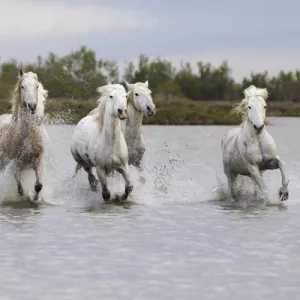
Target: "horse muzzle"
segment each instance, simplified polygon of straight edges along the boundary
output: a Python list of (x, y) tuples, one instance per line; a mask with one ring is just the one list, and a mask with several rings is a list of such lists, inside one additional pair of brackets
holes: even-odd
[(149, 117), (153, 116), (154, 114), (155, 116), (156, 110), (155, 106), (152, 110), (148, 105), (147, 108), (146, 115)]
[(118, 116), (120, 120), (124, 120), (127, 119), (127, 110), (125, 109), (121, 110), (123, 109), (118, 109)]
[(28, 105), (27, 103), (29, 111), (32, 115), (33, 114), (37, 111), (36, 110), (37, 105), (32, 103), (28, 103)]
[(264, 124), (260, 126), (253, 125), (254, 128), (256, 133), (259, 134), (260, 134), (264, 127)]

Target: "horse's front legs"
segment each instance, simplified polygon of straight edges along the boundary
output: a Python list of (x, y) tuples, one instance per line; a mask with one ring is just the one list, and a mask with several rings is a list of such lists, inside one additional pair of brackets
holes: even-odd
[(96, 169), (97, 175), (101, 184), (102, 188), (102, 196), (105, 202), (109, 201), (110, 197), (110, 191), (108, 189), (107, 184), (107, 180), (105, 170), (100, 167), (96, 167)]
[(117, 169), (117, 170), (123, 177), (125, 181), (125, 192), (122, 196), (122, 200), (125, 201), (128, 197), (131, 192), (132, 192), (133, 188), (133, 186), (131, 182), (129, 169), (129, 165), (127, 164), (124, 165), (126, 166)]
[(258, 167), (259, 166), (253, 165), (252, 164), (249, 168), (249, 172), (251, 177), (255, 182), (258, 186), (262, 193), (264, 201), (265, 200), (267, 200), (267, 190), (265, 185), (260, 171)]
[(287, 176), (284, 164), (285, 163), (278, 158), (278, 166), (280, 170), (282, 178), (282, 186), (279, 191), (279, 196), (281, 201), (284, 201), (288, 199), (289, 195), (288, 187), (289, 181), (288, 177)]
[(228, 189), (230, 194), (230, 198), (234, 200), (235, 201), (237, 200), (237, 196), (236, 193), (234, 189), (234, 185), (236, 181), (237, 175), (234, 173), (230, 173), (228, 176)]
[(21, 171), (19, 167), (16, 167), (16, 169), (14, 173), (15, 178), (17, 183), (18, 194), (21, 196), (25, 195), (24, 194), (24, 192), (21, 182)]
[(281, 201), (284, 201), (288, 199), (289, 195), (288, 188), (289, 180), (286, 174), (285, 166), (284, 165), (283, 161), (281, 161), (279, 157), (276, 157), (268, 162), (267, 167), (267, 169), (271, 170), (280, 169), (282, 180), (282, 186), (279, 191), (279, 196)]
[(41, 191), (43, 187), (42, 181), (43, 179), (43, 162), (41, 158), (34, 166), (33, 168), (36, 176), (36, 180), (34, 189), (29, 195), (30, 200), (34, 202), (35, 202), (38, 200), (39, 194)]

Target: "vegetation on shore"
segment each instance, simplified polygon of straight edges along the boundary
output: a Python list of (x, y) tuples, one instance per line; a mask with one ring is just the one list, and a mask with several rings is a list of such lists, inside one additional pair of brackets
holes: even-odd
[[(162, 125), (238, 125), (242, 120), (237, 116), (231, 114), (231, 110), (234, 106), (236, 102), (220, 101), (199, 101), (195, 102), (187, 99), (180, 99), (170, 103), (160, 100), (156, 101), (157, 109), (156, 115), (150, 118), (144, 117), (143, 124)], [(82, 118), (97, 106), (96, 100), (78, 101), (76, 100), (59, 98), (55, 99), (51, 98), (47, 100), (46, 111), (46, 122), (49, 124), (76, 124)], [(277, 102), (268, 104), (267, 116), (287, 116), (300, 117), (300, 104), (289, 102)], [(10, 106), (8, 100), (0, 100), (0, 114), (9, 112)]]
[(95, 52), (84, 47), (63, 57), (58, 57), (51, 52), (46, 60), (38, 56), (37, 63), (24, 65), (14, 60), (1, 64), (0, 83), (0, 114), (9, 112), (10, 108), (9, 99), (19, 68), (23, 67), (26, 71), (33, 71), (37, 73), (40, 80), (49, 91), (49, 97), (46, 108), (48, 122), (55, 123), (75, 124), (91, 110), (96, 107), (96, 101), (97, 97), (96, 88), (110, 81), (123, 83), (126, 81), (131, 83), (148, 80), (152, 91), (154, 101), (157, 106), (157, 112), (155, 116), (150, 118), (144, 118), (144, 124), (179, 125), (196, 125), (200, 124), (231, 125), (238, 124), (241, 120), (236, 116), (230, 114), (232, 107), (243, 98), (243, 89), (253, 84), (259, 87), (266, 87), (269, 92), (267, 116), (300, 116), (300, 104), (297, 103), (300, 98), (300, 72), (280, 72), (276, 77), (270, 77), (267, 72), (260, 74), (254, 74), (238, 83), (231, 77), (231, 71), (226, 61), (217, 68), (208, 63), (198, 62), (197, 67), (197, 72), (193, 72), (191, 64), (183, 62), (180, 69), (175, 69), (171, 62), (158, 58), (151, 60), (144, 55), (140, 56), (137, 66), (130, 62), (126, 65), (123, 76), (120, 76), (120, 71), (116, 62), (96, 58)]

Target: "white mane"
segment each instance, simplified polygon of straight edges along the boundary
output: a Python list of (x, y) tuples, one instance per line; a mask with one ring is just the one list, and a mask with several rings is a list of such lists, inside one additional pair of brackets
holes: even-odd
[(100, 98), (97, 100), (98, 104), (98, 119), (100, 123), (100, 131), (103, 126), (105, 110), (107, 102), (110, 98), (109, 99), (108, 94), (113, 90), (125, 90), (123, 86), (120, 84), (114, 84), (109, 82), (108, 84), (97, 88), (97, 92), (100, 94)]
[(261, 97), (265, 100), (266, 100), (268, 96), (268, 92), (266, 88), (258, 88), (253, 85), (251, 85), (243, 91), (245, 98), (231, 111), (234, 113), (238, 115), (241, 115), (243, 121), (247, 118), (247, 114), (249, 98), (257, 96), (255, 97)]
[(40, 81), (39, 84), (39, 91), (46, 99), (48, 96), (48, 90), (44, 89), (44, 87), (42, 83)]

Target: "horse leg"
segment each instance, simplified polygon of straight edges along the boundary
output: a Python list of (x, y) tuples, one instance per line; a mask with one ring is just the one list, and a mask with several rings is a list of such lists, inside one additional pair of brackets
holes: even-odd
[(38, 160), (40, 161), (33, 167), (36, 177), (36, 181), (35, 185), (34, 190), (30, 196), (30, 199), (35, 202), (36, 200), (37, 202), (39, 194), (43, 187), (42, 181), (43, 171), (43, 164), (42, 160)]
[(146, 181), (145, 179), (144, 172), (144, 167), (141, 162), (144, 152), (137, 152), (139, 153), (135, 153), (135, 157), (131, 160), (131, 164), (137, 168), (140, 174), (139, 179), (144, 185)]
[(107, 184), (107, 180), (105, 171), (101, 168), (100, 167), (96, 167), (97, 175), (101, 184), (102, 188), (102, 196), (105, 202), (107, 202), (110, 198), (110, 191), (108, 189)]
[(15, 178), (17, 183), (18, 194), (21, 196), (23, 196), (24, 195), (24, 191), (21, 183), (21, 172), (20, 168), (17, 167), (14, 173)]
[(132, 192), (133, 188), (133, 186), (130, 179), (129, 169), (129, 165), (127, 164), (122, 168), (118, 168), (117, 170), (123, 177), (125, 181), (125, 192), (122, 197), (122, 200), (125, 201), (128, 197), (131, 192)]
[(84, 169), (88, 174), (88, 180), (90, 184), (91, 190), (93, 191), (97, 191), (97, 186), (99, 182), (96, 178), (92, 172), (92, 167), (83, 167)]
[(267, 197), (267, 190), (265, 185), (260, 171), (258, 167), (254, 165), (251, 165), (249, 168), (249, 172), (251, 177), (255, 182), (257, 184), (263, 195), (263, 196), (264, 201)]
[(283, 161), (280, 160), (279, 157), (273, 158), (275, 159), (270, 160), (266, 166), (267, 169), (270, 170), (274, 170), (279, 168), (281, 173), (282, 181), (282, 185), (279, 191), (279, 196), (281, 201), (284, 201), (288, 199), (289, 195), (288, 188), (289, 180), (287, 176), (285, 167)]
[(235, 173), (231, 173), (228, 177), (228, 187), (231, 199), (234, 199), (232, 200), (237, 201), (236, 193), (235, 192), (234, 188), (234, 184), (236, 180), (237, 176)]

